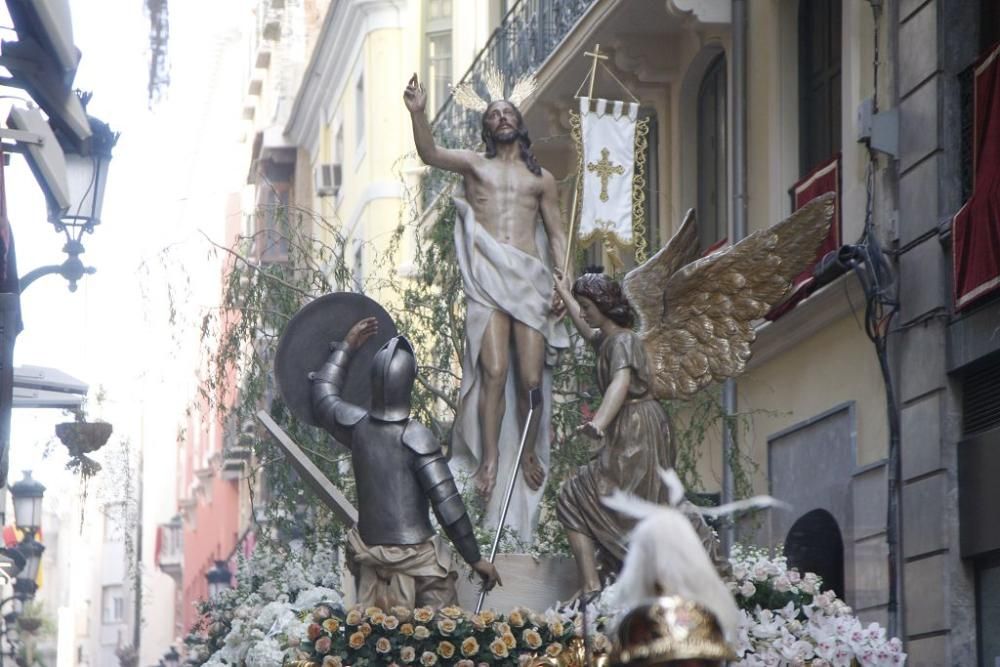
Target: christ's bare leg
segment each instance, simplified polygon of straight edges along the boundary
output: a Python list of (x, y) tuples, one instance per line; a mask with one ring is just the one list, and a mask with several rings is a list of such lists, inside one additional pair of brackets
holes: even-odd
[(581, 590), (585, 594), (600, 590), (600, 581), (596, 563), (595, 551), (596, 547), (592, 538), (582, 533), (567, 529), (567, 537), (577, 565)]
[[(513, 330), (516, 354), (517, 382), (517, 395), (519, 422), (522, 428), (527, 417), (529, 406), (528, 397), (531, 390), (541, 385), (545, 353), (545, 340), (538, 331), (518, 321), (513, 321)], [(539, 406), (532, 418), (527, 434), (524, 458), (522, 462), (522, 469), (525, 481), (532, 490), (538, 489), (545, 480), (545, 471), (538, 459), (535, 452), (538, 432), (541, 421), (541, 406)]]
[(495, 310), (491, 315), (483, 336), (479, 359), (482, 385), (479, 397), (479, 416), (482, 453), (479, 467), (474, 476), (477, 493), (487, 499), (491, 496), (496, 482), (498, 462), (498, 444), (502, 419), (506, 408), (505, 399), (505, 387), (508, 371), (511, 321), (508, 315)]

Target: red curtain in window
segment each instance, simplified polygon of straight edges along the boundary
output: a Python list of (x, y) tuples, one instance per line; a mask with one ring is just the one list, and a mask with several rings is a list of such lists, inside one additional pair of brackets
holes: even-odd
[(812, 269), (819, 260), (829, 252), (837, 249), (841, 246), (840, 219), (840, 207), (839, 189), (840, 179), (839, 168), (840, 154), (818, 167), (792, 187), (792, 210), (797, 210), (819, 196), (831, 191), (837, 194), (834, 204), (834, 214), (828, 235), (818, 252), (815, 261), (793, 280), (793, 292), (790, 297), (767, 313), (765, 319), (775, 321), (791, 310), (814, 291), (815, 280), (812, 275)]
[(953, 278), (954, 299), (956, 310), (961, 310), (1000, 288), (1000, 44), (976, 66), (974, 76), (973, 171), (973, 195), (954, 217), (952, 226)]

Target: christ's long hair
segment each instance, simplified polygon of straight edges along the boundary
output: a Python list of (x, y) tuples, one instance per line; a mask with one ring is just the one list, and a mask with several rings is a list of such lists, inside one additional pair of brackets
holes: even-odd
[(526, 166), (535, 176), (541, 176), (541, 168), (530, 148), (531, 141), (521, 113), (516, 106), (504, 100), (498, 100), (489, 104), (482, 116), (482, 122), (481, 137), (485, 145), (485, 158), (492, 159), (497, 155), (497, 143), (487, 126), (486, 119), (491, 107), (500, 102), (505, 102), (513, 108), (517, 122), (517, 132), (516, 139), (520, 148), (520, 155)]
[(634, 315), (630, 305), (619, 283), (610, 277), (603, 273), (603, 267), (596, 266), (586, 268), (581, 276), (576, 279), (572, 287), (572, 294), (577, 297), (585, 297), (592, 301), (603, 315), (622, 327), (632, 328), (634, 321)]

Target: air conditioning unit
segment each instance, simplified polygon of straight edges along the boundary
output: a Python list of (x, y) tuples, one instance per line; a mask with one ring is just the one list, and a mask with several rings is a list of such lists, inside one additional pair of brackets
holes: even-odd
[(315, 186), (316, 194), (321, 197), (332, 196), (338, 196), (341, 185), (342, 170), (340, 163), (328, 163), (318, 165), (315, 169)]

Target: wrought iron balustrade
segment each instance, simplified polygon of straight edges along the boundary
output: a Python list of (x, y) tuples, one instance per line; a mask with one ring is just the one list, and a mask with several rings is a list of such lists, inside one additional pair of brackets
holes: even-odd
[[(566, 36), (596, 0), (519, 0), (508, 12), (462, 78), (461, 83), (472, 82), (477, 91), (485, 96), (484, 78), (494, 68), (503, 74), (509, 85), (523, 75), (536, 71)], [(464, 109), (449, 96), (437, 113), (432, 123), (435, 138), (439, 145), (451, 148), (477, 149), (481, 144), (480, 134), (481, 120), (478, 113)], [(431, 170), (423, 181), (423, 193), (425, 205), (433, 201), (448, 185), (448, 175), (440, 170)]]

